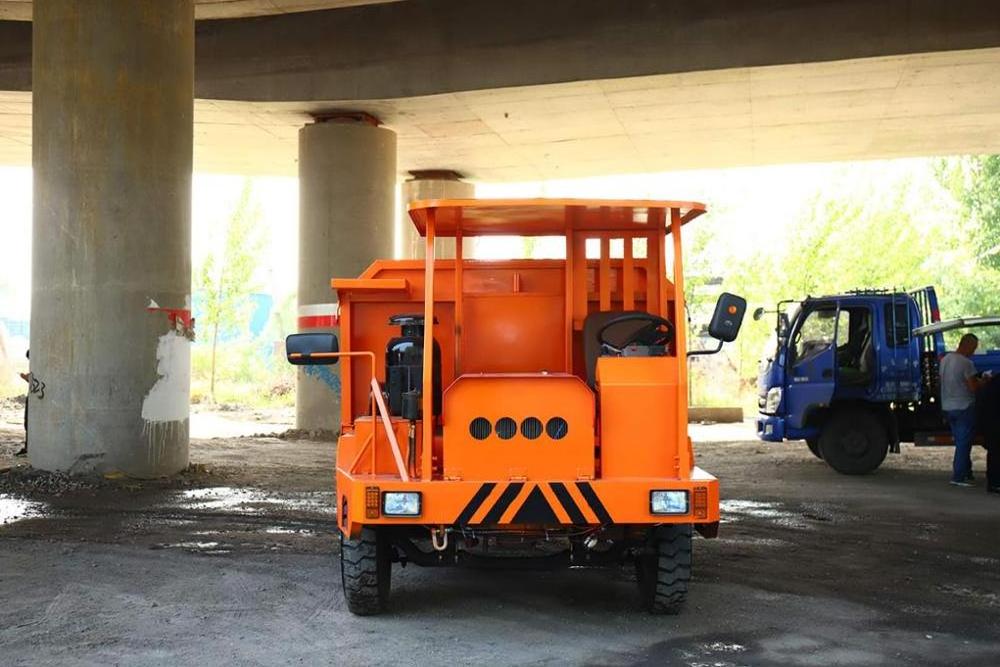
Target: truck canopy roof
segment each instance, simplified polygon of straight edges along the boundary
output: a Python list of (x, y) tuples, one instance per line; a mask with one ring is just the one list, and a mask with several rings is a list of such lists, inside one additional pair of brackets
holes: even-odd
[(415, 201), (409, 207), (411, 219), (421, 236), (426, 236), (428, 218), (434, 213), (433, 233), (439, 237), (503, 235), (536, 236), (565, 236), (568, 232), (578, 230), (597, 232), (637, 232), (650, 231), (652, 224), (660, 224), (669, 228), (670, 216), (666, 211), (677, 210), (683, 225), (705, 212), (705, 205), (697, 202), (640, 200), (558, 199), (451, 199)]
[(938, 334), (958, 329), (966, 328), (992, 326), (1000, 325), (1000, 316), (982, 316), (978, 317), (966, 317), (931, 323), (914, 329), (912, 333), (917, 336)]

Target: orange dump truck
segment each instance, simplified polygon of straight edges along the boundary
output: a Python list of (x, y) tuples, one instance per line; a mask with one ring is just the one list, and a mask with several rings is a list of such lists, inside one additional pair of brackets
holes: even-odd
[[(687, 428), (687, 355), (685, 336), (681, 227), (706, 211), (695, 202), (572, 200), (440, 200), (413, 203), (409, 215), (426, 242), (427, 260), (377, 260), (357, 279), (333, 279), (340, 306), (340, 335), (316, 333), (290, 335), (285, 346), (291, 364), (342, 364), (341, 429), (337, 450), (336, 495), (344, 591), (352, 613), (377, 614), (387, 606), (392, 564), (530, 567), (635, 565), (643, 606), (656, 613), (675, 613), (684, 601), (691, 572), (692, 531), (713, 538), (720, 522), (718, 480), (696, 466)], [(462, 238), (495, 235), (562, 237), (566, 259), (483, 261), (462, 258)], [(723, 293), (707, 329), (720, 344), (736, 339), (746, 305), (742, 298)], [(434, 239), (454, 237), (456, 260), (434, 260)]]

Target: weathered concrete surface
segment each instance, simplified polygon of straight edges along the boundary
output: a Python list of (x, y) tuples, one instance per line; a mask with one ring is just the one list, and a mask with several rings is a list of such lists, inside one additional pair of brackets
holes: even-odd
[(194, 27), (192, 0), (106, 0), (94, 3), (77, 0), (39, 0), (34, 5), (34, 102), (33, 125), (34, 209), (31, 344), (31, 371), (45, 386), (44, 398), (30, 397), (31, 462), (37, 468), (78, 472), (119, 470), (142, 477), (173, 473), (188, 465), (189, 340), (169, 320), (168, 314), (147, 308), (189, 309)]
[[(410, 217), (408, 207), (412, 202), (420, 200), (475, 198), (475, 184), (461, 180), (461, 176), (457, 172), (446, 170), (430, 170), (411, 173), (411, 177), (402, 183), (400, 201), (400, 222), (399, 233), (401, 241), (401, 259), (423, 259), (426, 255), (425, 239), (418, 234)], [(441, 259), (453, 259), (455, 255), (455, 239), (443, 238), (435, 240), (435, 257)], [(463, 243), (463, 255), (466, 259), (471, 258), (473, 239), (465, 239)]]
[[(197, 41), (197, 98), (271, 101), (382, 99), (501, 87), (808, 62), (1000, 46), (1000, 3), (984, 0), (782, 0), (748, 2), (737, 0), (610, 2), (603, 0), (540, 2), (534, 0), (410, 0), (395, 3), (285, 15), (199, 22)], [(0, 90), (20, 90), (30, 79), (30, 32), (19, 22), (1, 32), (8, 44), (0, 39)]]
[[(299, 130), (299, 163), (300, 229), (298, 301), (301, 315), (307, 315), (306, 307), (334, 303), (337, 299), (330, 286), (331, 277), (356, 278), (375, 258), (392, 258), (394, 242), (395, 182), (396, 174), (396, 135), (390, 130), (365, 123), (328, 121), (309, 124)], [(297, 385), (297, 427), (309, 431), (334, 431), (340, 428), (340, 366), (314, 366), (299, 369)]]
[[(383, 2), (390, 2), (398, 0), (195, 0), (195, 15), (197, 19), (212, 19), (257, 16), (334, 8)], [(32, 0), (0, 0), (0, 18), (18, 21), (31, 21)]]

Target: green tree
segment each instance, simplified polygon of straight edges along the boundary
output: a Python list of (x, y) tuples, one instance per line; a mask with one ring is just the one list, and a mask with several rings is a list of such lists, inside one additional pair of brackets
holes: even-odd
[[(744, 295), (750, 303), (750, 309), (761, 305), (771, 310), (780, 299), (796, 299), (860, 288), (913, 288), (928, 284), (941, 286), (943, 313), (958, 315), (974, 302), (979, 306), (968, 313), (981, 312), (983, 289), (998, 282), (983, 279), (982, 269), (971, 259), (970, 241), (957, 221), (961, 214), (955, 197), (935, 179), (928, 161), (897, 174), (880, 174), (875, 166), (856, 165), (816, 187), (814, 195), (779, 227), (773, 238), (751, 237), (737, 232), (753, 224), (753, 213), (734, 207), (732, 217), (716, 211), (689, 243), (686, 267), (694, 274), (722, 277), (722, 289)], [(774, 315), (760, 322), (747, 321), (737, 341), (725, 350), (745, 392), (752, 387), (757, 361), (767, 339), (773, 336)], [(696, 301), (697, 279), (686, 281), (690, 302)], [(716, 377), (705, 377), (701, 383), (711, 388), (728, 383)]]
[[(1000, 282), (1000, 155), (942, 158), (936, 162), (935, 169), (938, 179), (952, 194), (960, 206), (958, 228), (967, 243), (966, 253), (953, 259), (943, 281), (947, 288), (943, 290), (942, 311), (950, 316), (1000, 314), (1000, 292), (995, 288)], [(981, 338), (981, 345), (993, 349), (1000, 348), (1000, 331), (990, 326), (976, 332)]]
[(962, 206), (966, 223), (966, 228), (973, 242), (977, 262), (984, 267), (994, 270), (1000, 270), (1000, 155), (989, 155), (940, 160), (937, 171), (944, 185), (952, 191)]
[(211, 350), (210, 377), (210, 400), (215, 403), (216, 363), (220, 332), (234, 331), (246, 326), (252, 313), (252, 305), (250, 298), (256, 287), (253, 281), (264, 241), (260, 228), (261, 215), (259, 206), (254, 202), (251, 182), (246, 180), (233, 213), (227, 223), (221, 255), (211, 251), (205, 258), (196, 278), (197, 289), (203, 296), (204, 301), (199, 323), (209, 331)]

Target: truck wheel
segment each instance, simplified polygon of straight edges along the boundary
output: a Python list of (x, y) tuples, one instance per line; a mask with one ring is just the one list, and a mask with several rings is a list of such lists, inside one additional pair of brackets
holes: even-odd
[(643, 608), (654, 614), (675, 614), (679, 613), (685, 601), (692, 570), (692, 525), (662, 525), (652, 531), (644, 552), (637, 556), (636, 561), (637, 578)]
[(806, 439), (806, 443), (810, 452), (815, 456), (821, 460), (823, 460), (823, 456), (820, 450), (819, 445), (819, 440), (815, 438), (810, 439)]
[(885, 459), (888, 449), (888, 436), (885, 426), (878, 416), (870, 411), (861, 409), (847, 409), (836, 413), (823, 429), (819, 441), (819, 448), (823, 459), (839, 473), (855, 475), (869, 473), (878, 468)]
[(390, 592), (391, 562), (389, 546), (384, 536), (375, 528), (367, 527), (362, 529), (360, 537), (356, 539), (345, 538), (341, 533), (341, 562), (342, 582), (348, 609), (354, 614), (364, 616), (377, 614), (386, 609)]

